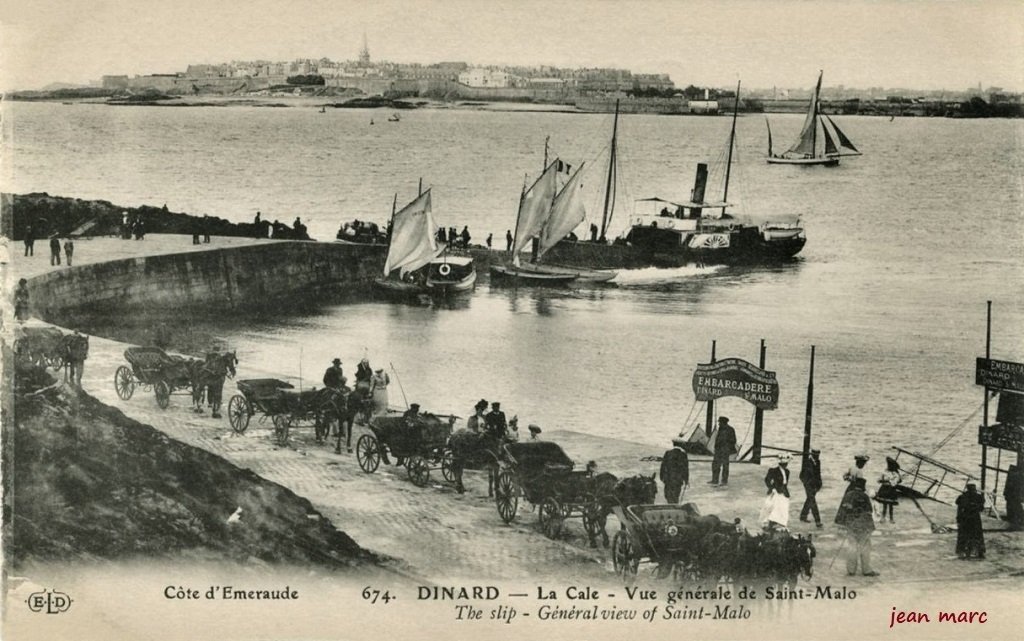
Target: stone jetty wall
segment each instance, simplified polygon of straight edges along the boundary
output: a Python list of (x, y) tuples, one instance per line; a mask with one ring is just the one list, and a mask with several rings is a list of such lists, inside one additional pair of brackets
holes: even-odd
[(328, 243), (282, 241), (204, 251), (148, 256), (94, 263), (43, 274), (31, 280), (34, 312), (43, 319), (78, 309), (100, 308), (126, 311), (196, 308), (229, 310), (277, 305), (289, 299), (306, 298), (328, 293), (360, 291), (367, 288), (381, 272), (385, 255), (385, 247), (362, 247)]

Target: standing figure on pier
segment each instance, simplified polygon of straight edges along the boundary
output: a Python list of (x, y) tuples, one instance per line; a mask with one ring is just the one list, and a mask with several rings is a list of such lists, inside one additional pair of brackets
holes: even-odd
[(492, 249), (493, 237), (493, 233), (489, 233), (486, 239), (486, 245), (488, 249)]
[(855, 456), (855, 464), (849, 468), (847, 472), (843, 474), (843, 479), (849, 482), (848, 490), (853, 487), (854, 480), (859, 478), (862, 479), (866, 479), (865, 475), (864, 468), (870, 458), (866, 453), (860, 453)]
[(871, 534), (875, 528), (871, 501), (866, 492), (866, 479), (857, 477), (848, 489), (836, 514), (835, 523), (846, 528), (848, 537), (847, 568), (848, 575), (856, 575), (859, 564), (861, 573), (865, 576), (879, 576), (871, 567), (870, 561), (871, 549)]
[(74, 244), (73, 240), (69, 236), (65, 241), (63, 246), (66, 259), (67, 266), (72, 266), (72, 261), (74, 250)]
[(1005, 482), (1003, 494), (1006, 507), (1006, 518), (1009, 523), (1010, 530), (1017, 531), (1024, 529), (1024, 468), (1018, 465), (1010, 465)]
[(464, 226), (464, 227), (460, 234), (461, 240), (461, 245), (463, 249), (468, 249), (471, 238), (470, 232), (468, 230), (468, 226)]
[(34, 256), (34, 249), (35, 231), (32, 225), (28, 224), (25, 228), (24, 245), (24, 256)]
[(500, 408), (500, 402), (492, 402), (491, 407), (491, 411), (487, 414), (485, 419), (486, 425), (486, 432), (494, 438), (500, 443), (505, 436), (507, 429), (507, 422), (505, 414)]
[(14, 311), (16, 320), (23, 322), (29, 318), (29, 291), (27, 285), (27, 279), (21, 278), (15, 291), (14, 298)]
[(334, 358), (330, 367), (326, 370), (322, 379), (324, 386), (338, 391), (342, 387), (344, 380), (343, 371), (341, 366), (343, 362), (338, 358)]
[(714, 446), (714, 454), (712, 462), (712, 476), (711, 485), (728, 486), (730, 457), (736, 453), (736, 446), (737, 442), (734, 428), (730, 425), (728, 417), (720, 417)]
[(890, 523), (894, 521), (894, 506), (898, 504), (898, 492), (897, 487), (902, 481), (899, 464), (894, 458), (886, 456), (886, 470), (882, 475), (880, 479), (880, 485), (874, 498), (877, 501), (882, 504), (881, 520), (885, 520), (887, 512)]
[(51, 266), (59, 266), (61, 263), (61, 247), (59, 239), (55, 234), (50, 240), (51, 260)]
[(767, 490), (767, 496), (761, 510), (759, 520), (763, 528), (768, 531), (783, 530), (787, 529), (789, 516), (790, 498), (788, 487), (790, 472), (788, 465), (790, 458), (789, 454), (784, 454), (779, 457), (777, 466), (770, 468), (767, 473), (764, 480)]
[(957, 513), (957, 533), (956, 552), (959, 558), (964, 559), (969, 558), (975, 553), (979, 559), (985, 559), (985, 547), (981, 516), (985, 506), (984, 496), (977, 491), (976, 483), (968, 483), (964, 492), (956, 499)]
[(506, 251), (511, 251), (514, 238), (510, 230), (506, 230)]
[(469, 418), (467, 422), (467, 429), (472, 432), (479, 434), (485, 432), (486, 420), (485, 412), (489, 403), (484, 399), (480, 399), (474, 406), (474, 415)]
[(673, 448), (664, 453), (659, 472), (659, 477), (664, 486), (664, 494), (667, 504), (678, 504), (681, 492), (689, 485), (689, 467), (688, 456), (683, 447), (686, 441), (682, 437), (672, 438)]
[(799, 477), (805, 490), (806, 498), (800, 513), (800, 521), (809, 522), (808, 516), (813, 515), (817, 527), (822, 529), (823, 525), (821, 520), (818, 506), (816, 500), (816, 494), (822, 489), (820, 454), (820, 449), (811, 449), (810, 454), (804, 458)]

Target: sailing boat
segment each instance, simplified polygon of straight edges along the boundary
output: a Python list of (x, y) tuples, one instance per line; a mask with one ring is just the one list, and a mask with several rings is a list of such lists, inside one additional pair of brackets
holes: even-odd
[(379, 288), (392, 293), (412, 295), (427, 294), (445, 294), (471, 290), (475, 284), (476, 274), (472, 257), (449, 256), (445, 247), (439, 247), (433, 233), (435, 227), (432, 213), (431, 190), (427, 189), (398, 212), (393, 212), (388, 251), (384, 267), (384, 277), (376, 279), (375, 283)]
[[(842, 156), (862, 155), (850, 140), (829, 116), (821, 113), (819, 99), (823, 73), (819, 72), (819, 78), (810, 102), (808, 112), (798, 139), (791, 147), (781, 154), (777, 155), (773, 153), (770, 125), (768, 125), (768, 152), (767, 163), (772, 164), (786, 164), (836, 166)], [(819, 126), (822, 133), (823, 142), (820, 149), (817, 142)]]
[(798, 220), (782, 222), (775, 220), (757, 224), (741, 221), (726, 211), (731, 205), (728, 201), (740, 88), (738, 83), (728, 146), (722, 197), (720, 202), (705, 202), (708, 173), (707, 163), (698, 163), (694, 187), (687, 202), (674, 202), (656, 197), (640, 199), (634, 202), (634, 212), (629, 227), (620, 240), (638, 251), (643, 262), (659, 266), (682, 266), (693, 262), (700, 265), (758, 263), (790, 259), (803, 248), (806, 238)]

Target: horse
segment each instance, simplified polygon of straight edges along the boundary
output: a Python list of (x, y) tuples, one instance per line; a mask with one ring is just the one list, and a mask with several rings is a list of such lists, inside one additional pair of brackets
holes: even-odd
[(463, 481), (463, 472), (465, 468), (477, 469), (486, 468), (488, 472), (488, 496), (492, 496), (498, 464), (499, 451), (502, 440), (490, 434), (474, 432), (467, 429), (461, 429), (456, 431), (449, 437), (448, 444), (452, 462), (451, 467), (454, 477), (456, 491), (460, 494), (465, 492)]
[(63, 360), (65, 371), (64, 380), (80, 387), (84, 366), (84, 362), (88, 356), (89, 346), (89, 337), (76, 333), (72, 335), (66, 335), (62, 337), (59, 352)]
[(614, 507), (634, 505), (653, 504), (657, 493), (657, 485), (654, 474), (649, 476), (637, 475), (619, 480), (615, 475), (605, 472), (594, 476), (593, 480), (596, 505), (589, 516), (592, 526), (588, 531), (589, 545), (596, 548), (596, 532), (601, 533), (603, 547), (608, 547), (610, 542), (606, 529), (608, 516)]
[(202, 407), (204, 396), (212, 410), (211, 414), (212, 418), (220, 418), (219, 410), (221, 405), (221, 398), (225, 377), (235, 377), (238, 360), (235, 351), (223, 353), (212, 352), (207, 354), (205, 361), (195, 361), (190, 371), (194, 409), (195, 413), (202, 413)]
[(337, 439), (335, 453), (341, 454), (341, 446), (343, 435), (345, 438), (347, 451), (352, 452), (351, 440), (355, 422), (361, 407), (361, 391), (352, 389), (343, 384), (336, 400), (338, 422)]

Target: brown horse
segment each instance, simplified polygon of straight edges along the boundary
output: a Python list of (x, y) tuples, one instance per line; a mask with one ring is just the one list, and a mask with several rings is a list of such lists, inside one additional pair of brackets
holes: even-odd
[(602, 473), (594, 476), (594, 486), (597, 499), (597, 506), (590, 517), (595, 527), (595, 532), (588, 530), (589, 543), (591, 547), (596, 547), (596, 531), (600, 531), (604, 548), (609, 546), (609, 538), (606, 531), (607, 517), (611, 512), (613, 507), (635, 505), (652, 504), (657, 494), (657, 486), (654, 473), (650, 476), (637, 475), (619, 480), (615, 475), (608, 473)]

